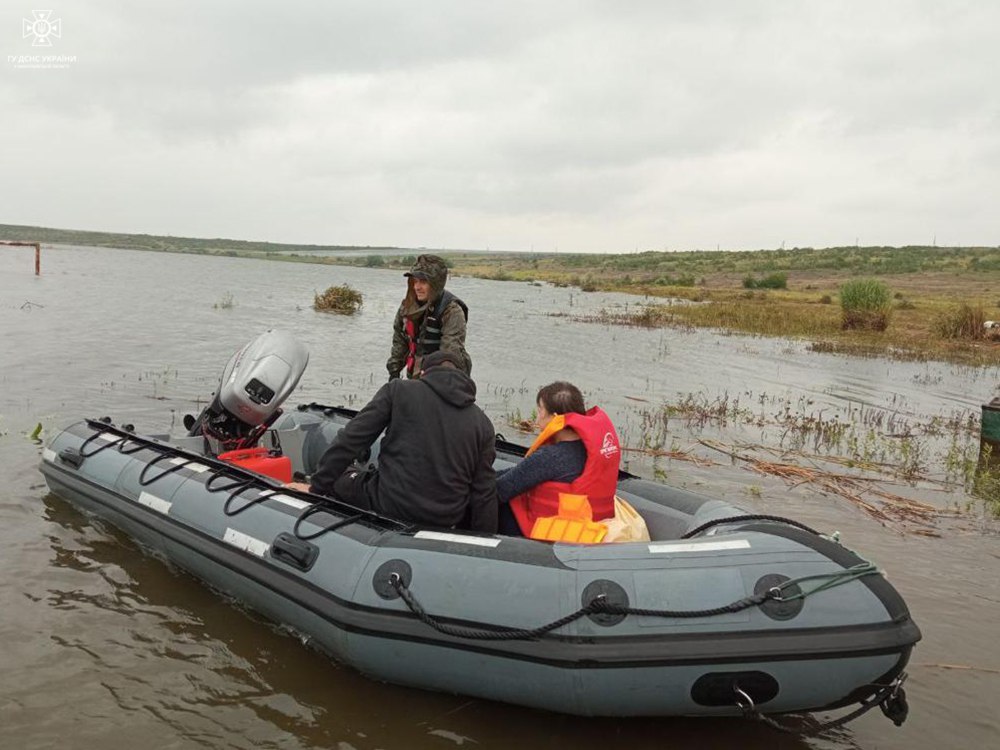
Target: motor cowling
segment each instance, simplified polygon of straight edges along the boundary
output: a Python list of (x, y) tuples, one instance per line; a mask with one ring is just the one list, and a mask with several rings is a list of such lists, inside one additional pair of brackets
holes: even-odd
[(305, 346), (285, 332), (269, 330), (238, 350), (228, 362), (223, 372), (218, 389), (210, 403), (197, 418), (189, 416), (184, 420), (190, 436), (204, 435), (218, 442), (215, 453), (252, 448), (281, 412), (280, 407), (297, 385), (308, 363), (309, 353)]

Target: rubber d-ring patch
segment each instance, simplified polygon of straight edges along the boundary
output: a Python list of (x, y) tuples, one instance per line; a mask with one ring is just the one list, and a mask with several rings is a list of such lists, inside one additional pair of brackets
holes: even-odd
[[(601, 594), (609, 604), (625, 607), (629, 606), (628, 596), (623, 587), (613, 581), (605, 580), (596, 580), (591, 582), (585, 587), (581, 599), (581, 606), (587, 606)], [(623, 621), (627, 615), (623, 614), (599, 613), (588, 614), (588, 618), (596, 624), (605, 627), (613, 626)]]
[[(790, 601), (768, 600), (760, 605), (760, 609), (770, 618), (779, 621), (792, 619), (800, 613), (804, 605), (804, 599), (800, 598)], [(756, 583), (754, 589), (754, 595), (760, 595), (790, 580), (789, 577), (779, 574), (769, 574), (760, 578)], [(781, 592), (786, 596), (794, 596), (803, 593), (796, 583)]]
[(412, 571), (410, 565), (404, 560), (395, 559), (383, 563), (377, 570), (373, 578), (372, 584), (375, 592), (379, 597), (385, 600), (391, 600), (399, 598), (399, 594), (391, 582), (390, 578), (393, 573), (397, 574), (404, 586), (409, 587), (412, 579)]

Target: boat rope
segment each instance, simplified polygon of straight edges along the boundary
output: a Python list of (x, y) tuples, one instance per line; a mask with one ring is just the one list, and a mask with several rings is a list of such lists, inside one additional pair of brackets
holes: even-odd
[(170, 474), (177, 472), (186, 466), (190, 461), (181, 462), (173, 465), (151, 478), (147, 478), (147, 472), (158, 463), (164, 459), (173, 457), (168, 453), (161, 453), (143, 466), (138, 479), (138, 484), (143, 487), (147, 486), (157, 481)]
[[(446, 635), (473, 640), (529, 640), (537, 638), (588, 615), (630, 615), (678, 619), (709, 617), (738, 612), (771, 601), (782, 602), (805, 598), (818, 592), (854, 581), (865, 576), (879, 573), (878, 567), (868, 561), (855, 566), (824, 574), (817, 574), (787, 580), (766, 590), (715, 608), (695, 610), (674, 610), (639, 608), (609, 602), (604, 594), (599, 595), (576, 611), (547, 624), (533, 628), (479, 627), (462, 626), (445, 623), (426, 612), (397, 572), (389, 573), (388, 581), (414, 615), (428, 626)], [(802, 583), (820, 580), (821, 584), (811, 588), (801, 587)], [(798, 592), (785, 595), (786, 590), (797, 588)]]
[(129, 438), (124, 438), (117, 443), (119, 452), (124, 455), (131, 455), (149, 447), (149, 446), (134, 438), (130, 440), (136, 444), (129, 448), (125, 447), (129, 441)]
[[(805, 598), (816, 593), (874, 574), (880, 574), (878, 567), (870, 561), (862, 561), (862, 562), (832, 574), (816, 574), (800, 577), (786, 581), (771, 590), (778, 589), (774, 601), (792, 601)], [(817, 586), (807, 589), (800, 586), (800, 592), (785, 595), (784, 590), (808, 581), (822, 581)]]
[[(260, 489), (258, 480), (248, 477), (237, 477), (227, 484), (220, 486), (216, 486), (217, 480), (223, 478), (230, 479), (224, 471), (216, 470), (205, 483), (205, 489), (212, 493), (227, 491), (231, 491), (223, 505), (223, 514), (228, 517), (233, 517), (252, 507), (257, 505), (279, 493), (279, 489), (273, 488)], [(241, 497), (242, 493), (249, 489), (258, 489), (259, 493), (257, 497), (247, 500), (234, 509), (233, 504), (236, 499)]]
[(495, 640), (499, 641), (516, 640), (532, 640), (590, 614), (595, 614), (599, 612), (597, 601), (603, 601), (603, 597), (599, 597), (577, 611), (545, 625), (529, 629), (498, 627), (493, 628), (458, 626), (441, 622), (426, 612), (407, 587), (398, 573), (392, 572), (389, 576), (389, 582), (413, 613), (423, 622), (435, 630), (447, 635), (474, 640)]
[(785, 733), (803, 736), (813, 736), (844, 725), (863, 715), (878, 706), (887, 717), (898, 727), (904, 723), (908, 715), (908, 705), (903, 684), (907, 678), (907, 673), (901, 672), (889, 685), (873, 686), (879, 689), (860, 704), (859, 708), (843, 716), (828, 722), (806, 727), (798, 727), (783, 723), (763, 714), (757, 709), (751, 696), (734, 683), (735, 703), (746, 718), (757, 720), (772, 728)]
[(232, 504), (236, 498), (240, 497), (242, 490), (246, 488), (241, 486), (233, 491), (228, 497), (223, 506), (223, 513), (228, 517), (234, 516), (258, 504), (279, 493), (277, 489), (268, 489), (263, 491), (256, 497), (245, 502), (234, 510)]
[(81, 445), (79, 450), (81, 458), (89, 458), (109, 448), (117, 446), (125, 442), (125, 436), (119, 436), (118, 440), (104, 443), (94, 450), (87, 452), (87, 447), (94, 441), (103, 435), (109, 434), (109, 431), (101, 429), (89, 436)]
[(684, 534), (679, 538), (684, 539), (691, 538), (712, 527), (731, 523), (757, 520), (774, 521), (789, 525), (806, 531), (818, 536), (822, 536), (817, 531), (799, 522), (779, 516), (760, 514), (746, 514), (748, 515), (735, 516), (716, 519), (709, 521)]
[[(110, 417), (103, 417), (99, 419), (86, 419), (88, 426), (95, 430), (94, 434), (90, 435), (82, 444), (79, 450), (82, 458), (88, 458), (108, 448), (117, 447), (121, 453), (128, 455), (137, 452), (147, 446), (144, 441), (132, 434), (134, 430), (134, 426), (130, 424), (119, 427), (113, 424)], [(119, 438), (106, 443), (95, 450), (87, 453), (86, 448), (90, 443), (105, 435), (111, 435)], [(123, 447), (130, 441), (137, 444), (133, 447), (127, 450)]]
[(301, 514), (296, 519), (293, 529), (293, 533), (295, 537), (303, 541), (310, 541), (324, 534), (354, 523), (365, 518), (372, 514), (363, 512), (353, 515), (341, 518), (331, 524), (322, 527), (317, 531), (310, 534), (304, 534), (300, 533), (300, 527), (304, 520), (315, 514), (322, 512), (331, 513), (328, 509), (319, 504), (317, 504), (308, 508)]
[[(246, 489), (256, 486), (259, 482), (256, 478), (249, 476), (238, 476), (234, 478), (228, 474), (227, 470), (216, 470), (209, 476), (204, 485), (206, 491), (212, 493), (228, 491), (233, 491), (234, 495)], [(226, 479), (231, 480), (227, 484), (219, 485), (218, 480)]]
[[(247, 470), (209, 455), (192, 455), (184, 449), (134, 435), (132, 425), (116, 426), (108, 416), (97, 419), (86, 419), (87, 425), (95, 431), (82, 442), (80, 449), (81, 458), (88, 458), (110, 448), (117, 448), (120, 453), (128, 455), (147, 449), (157, 454), (141, 469), (138, 481), (140, 486), (145, 487), (190, 465), (209, 465), (212, 471), (203, 486), (209, 493), (230, 492), (222, 510), (226, 516), (234, 516), (279, 494), (301, 494), (282, 487), (276, 487), (270, 482)], [(295, 526), (296, 536), (304, 540), (309, 540), (363, 519), (373, 521), (384, 527), (407, 531), (413, 525), (383, 516), (372, 510), (360, 509), (334, 497), (324, 497), (318, 502), (316, 496), (308, 495), (311, 505), (297, 520)], [(316, 533), (303, 536), (298, 533), (302, 521), (314, 514), (334, 510), (349, 516), (322, 528)], [(249, 489), (259, 489), (261, 494), (237, 507), (233, 507), (236, 498)], [(148, 472), (155, 466), (168, 458), (175, 463), (151, 477)], [(86, 449), (103, 435), (117, 438), (105, 441), (93, 450)], [(345, 412), (353, 414), (351, 410), (329, 407), (321, 407), (336, 413)], [(129, 443), (136, 444), (126, 448)]]

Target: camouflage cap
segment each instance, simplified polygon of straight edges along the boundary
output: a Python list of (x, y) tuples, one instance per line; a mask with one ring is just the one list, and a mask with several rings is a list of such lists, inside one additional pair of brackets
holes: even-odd
[(447, 278), (447, 265), (445, 261), (438, 256), (429, 254), (423, 254), (418, 256), (414, 264), (409, 271), (404, 274), (404, 276), (431, 281), (437, 281), (442, 284)]

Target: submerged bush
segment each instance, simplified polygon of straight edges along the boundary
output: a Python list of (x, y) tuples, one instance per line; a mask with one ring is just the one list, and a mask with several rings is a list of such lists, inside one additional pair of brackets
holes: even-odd
[(220, 300), (220, 301), (213, 304), (213, 309), (230, 309), (234, 307), (235, 302), (231, 292), (226, 292)]
[(360, 292), (347, 285), (347, 283), (340, 286), (330, 286), (322, 295), (314, 294), (314, 310), (349, 315), (353, 314), (361, 308), (363, 300)]
[(611, 324), (650, 328), (666, 326), (672, 319), (672, 314), (670, 306), (660, 305), (640, 305), (636, 309), (612, 312), (605, 308), (601, 308), (595, 316), (586, 317), (581, 319), (607, 324)]
[(950, 339), (966, 339), (979, 340), (985, 337), (986, 312), (981, 305), (972, 306), (963, 302), (958, 306), (939, 314), (933, 322), (934, 331), (943, 338)]
[(992, 455), (992, 445), (985, 442), (981, 445), (979, 459), (972, 475), (966, 477), (966, 489), (973, 495), (981, 499), (987, 511), (996, 517), (1000, 517), (1000, 467)]
[(842, 328), (883, 331), (887, 328), (892, 312), (892, 303), (889, 289), (883, 282), (873, 279), (860, 279), (847, 282), (840, 288), (840, 297), (842, 312)]

